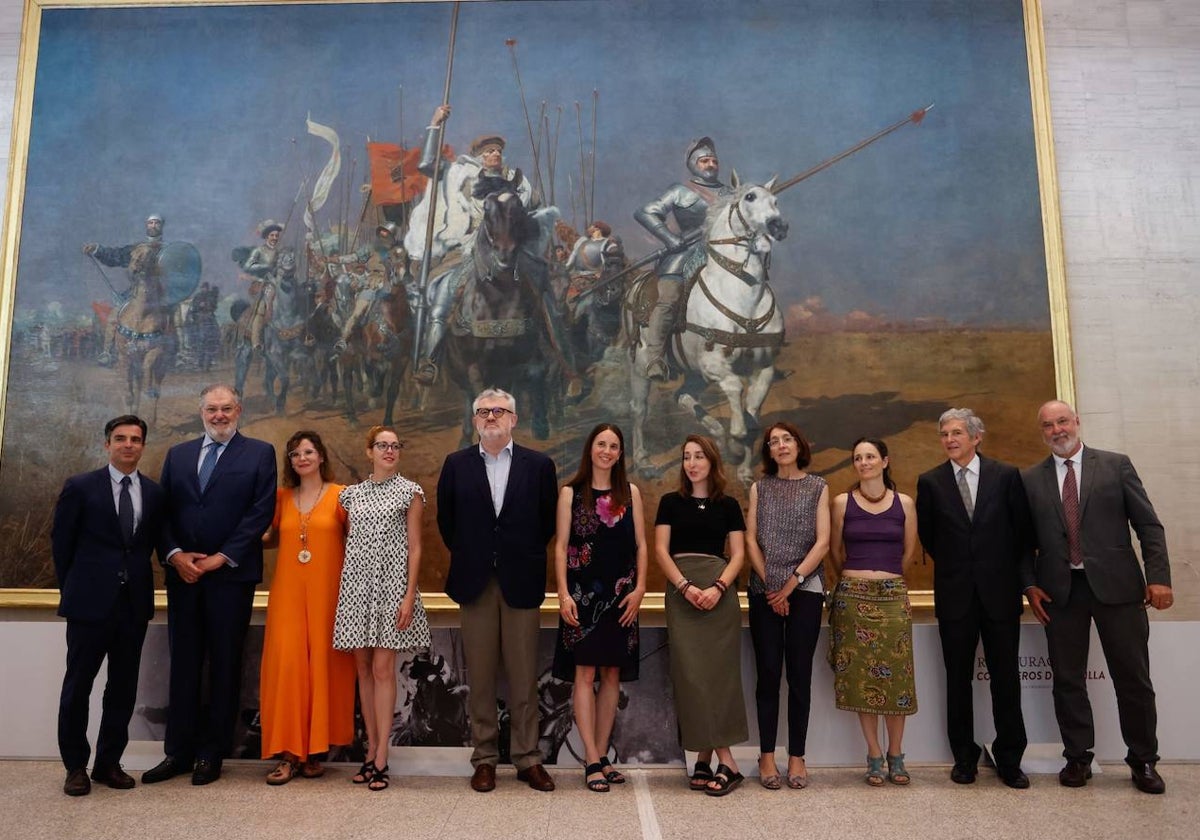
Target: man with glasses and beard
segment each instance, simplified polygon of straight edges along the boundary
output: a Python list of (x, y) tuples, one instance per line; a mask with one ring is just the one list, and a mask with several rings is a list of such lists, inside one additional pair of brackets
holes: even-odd
[(460, 605), (461, 629), (468, 674), (470, 723), (473, 745), (471, 787), (479, 793), (493, 790), (500, 753), (497, 702), (498, 663), (503, 660), (509, 689), (508, 705), (511, 715), (511, 759), (517, 770), (517, 778), (536, 790), (551, 791), (556, 786), (543, 766), (539, 746), (537, 655), (540, 624), (539, 608), (545, 595), (547, 561), (546, 548), (555, 531), (557, 489), (555, 463), (546, 455), (513, 443), (512, 431), (518, 421), (514, 396), (499, 389), (486, 389), (474, 400), (474, 425), (481, 442), (446, 457), (437, 486), (439, 532), (451, 555), (445, 592)]

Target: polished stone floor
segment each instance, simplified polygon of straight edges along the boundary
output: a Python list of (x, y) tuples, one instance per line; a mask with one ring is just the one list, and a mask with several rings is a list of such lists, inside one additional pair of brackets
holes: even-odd
[(96, 786), (88, 797), (68, 798), (60, 791), (64, 775), (59, 764), (42, 761), (0, 761), (0, 787), (5, 805), (0, 822), (0, 838), (73, 840), (191, 838), (270, 840), (274, 838), (325, 838), (409, 840), (442, 838), (599, 839), (690, 840), (701, 837), (746, 840), (839, 838), (1037, 840), (1190, 838), (1200, 836), (1200, 764), (1160, 764), (1169, 789), (1163, 797), (1136, 792), (1123, 765), (1106, 765), (1085, 789), (1060, 788), (1054, 776), (1034, 775), (1029, 791), (1011, 791), (985, 770), (972, 787), (951, 784), (946, 766), (911, 766), (913, 781), (909, 787), (868, 788), (857, 768), (814, 768), (808, 790), (766, 791), (752, 778), (723, 800), (689, 792), (678, 770), (633, 770), (628, 783), (602, 795), (584, 790), (581, 772), (556, 771), (558, 791), (538, 794), (517, 781), (511, 768), (501, 768), (496, 791), (480, 795), (469, 790), (466, 778), (405, 776), (401, 767), (387, 791), (371, 792), (348, 783), (353, 767), (337, 765), (321, 780), (301, 780), (274, 789), (262, 782), (269, 765), (249, 762), (227, 763), (222, 780), (206, 787), (192, 787), (187, 777), (124, 792)]

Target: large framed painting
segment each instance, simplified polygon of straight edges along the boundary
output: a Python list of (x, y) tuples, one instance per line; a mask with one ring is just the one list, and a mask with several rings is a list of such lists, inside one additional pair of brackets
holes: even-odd
[[(759, 464), (761, 429), (782, 418), (796, 423), (813, 443), (812, 467), (840, 491), (853, 482), (848, 447), (863, 434), (887, 439), (901, 490), (942, 458), (935, 421), (947, 407), (971, 406), (986, 420), (988, 454), (1025, 466), (1043, 455), (1034, 417), (1040, 401), (1073, 391), (1039, 4), (1033, 0), (796, 0), (578, 0), (574, 2), (26, 2), (3, 250), (0, 582), (6, 603), (54, 603), (49, 535), (55, 496), (65, 476), (102, 464), (103, 422), (131, 410), (151, 423), (143, 469), (156, 476), (168, 447), (199, 434), (198, 393), (208, 382), (235, 382), (244, 394), (243, 432), (279, 446), (297, 429), (319, 430), (345, 483), (363, 480), (368, 470), (364, 434), (373, 424), (394, 424), (405, 445), (401, 468), (430, 494), (421, 587), (440, 592), (449, 560), (435, 527), (434, 490), (445, 454), (470, 442), (470, 399), (480, 386), (505, 387), (518, 401), (517, 439), (552, 455), (563, 481), (576, 470), (589, 429), (605, 420), (623, 427), (630, 472), (646, 496), (649, 525), (661, 495), (677, 487), (680, 443), (693, 431), (717, 438), (733, 494), (744, 501)], [(679, 276), (680, 303), (655, 302), (656, 274)], [(706, 179), (707, 221), (676, 187)], [(930, 589), (929, 560), (918, 556), (909, 570), (912, 589)], [(511, 184), (520, 207), (497, 200), (492, 178)]]

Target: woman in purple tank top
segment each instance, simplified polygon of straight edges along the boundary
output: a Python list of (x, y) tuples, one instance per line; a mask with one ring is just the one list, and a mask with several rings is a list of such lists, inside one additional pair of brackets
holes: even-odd
[(834, 672), (835, 701), (837, 708), (857, 712), (868, 750), (866, 781), (873, 786), (883, 785), (885, 755), (879, 739), (879, 718), (883, 715), (887, 736), (887, 779), (897, 785), (909, 784), (902, 748), (905, 717), (917, 712), (912, 646), (911, 610), (902, 573), (904, 560), (914, 555), (917, 542), (915, 507), (912, 498), (898, 492), (890, 474), (887, 445), (881, 440), (861, 438), (852, 447), (853, 465), (860, 481), (847, 493), (838, 494), (833, 503), (831, 555), (837, 577), (830, 617), (830, 659)]

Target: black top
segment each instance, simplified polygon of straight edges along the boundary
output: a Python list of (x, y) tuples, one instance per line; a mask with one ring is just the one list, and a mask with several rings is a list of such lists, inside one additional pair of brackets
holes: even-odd
[(682, 496), (679, 492), (673, 492), (661, 497), (654, 524), (671, 526), (669, 551), (672, 556), (683, 553), (694, 553), (725, 556), (726, 537), (729, 532), (745, 531), (746, 527), (740, 503), (727, 495), (716, 500)]

